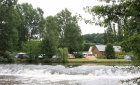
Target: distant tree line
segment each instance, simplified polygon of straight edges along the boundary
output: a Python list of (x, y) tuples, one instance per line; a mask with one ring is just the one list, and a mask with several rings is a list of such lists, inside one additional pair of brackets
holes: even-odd
[(87, 34), (83, 35), (85, 42), (93, 43), (98, 44), (104, 44), (104, 33), (94, 33), (90, 34)]
[(87, 34), (83, 35), (84, 39), (84, 47), (83, 51), (88, 51), (90, 46), (93, 46), (97, 44), (104, 44), (104, 33), (94, 33), (90, 34)]

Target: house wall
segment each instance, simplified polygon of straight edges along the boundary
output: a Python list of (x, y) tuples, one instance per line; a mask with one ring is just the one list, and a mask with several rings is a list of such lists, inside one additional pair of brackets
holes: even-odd
[(94, 57), (95, 55), (97, 57), (98, 56), (102, 56), (103, 54), (103, 52), (100, 52), (95, 45), (92, 49), (92, 53)]
[[(99, 51), (95, 45), (92, 49), (92, 55), (97, 57), (98, 56), (103, 56), (104, 55), (104, 51)], [(121, 54), (123, 52), (115, 52), (115, 54)]]

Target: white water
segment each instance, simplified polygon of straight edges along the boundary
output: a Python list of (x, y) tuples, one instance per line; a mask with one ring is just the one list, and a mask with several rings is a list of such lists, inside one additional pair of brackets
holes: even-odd
[[(17, 64), (19, 65), (13, 64), (5, 65), (1, 64), (0, 67), (0, 85), (3, 84), (18, 85), (22, 84), (20, 85), (138, 85), (139, 80), (135, 81), (135, 80), (136, 79), (132, 80), (129, 79), (138, 78), (140, 77), (140, 71), (139, 67), (129, 66), (113, 66), (93, 65), (83, 65), (75, 67), (68, 67), (61, 65), (54, 65), (56, 66), (50, 65), (25, 65)], [(126, 81), (125, 80), (131, 80), (130, 81), (122, 83), (122, 81)]]

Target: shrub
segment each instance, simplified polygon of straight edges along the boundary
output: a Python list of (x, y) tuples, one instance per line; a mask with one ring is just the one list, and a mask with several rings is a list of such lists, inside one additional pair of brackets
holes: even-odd
[(84, 57), (82, 53), (80, 52), (76, 52), (78, 53), (74, 53), (75, 58), (83, 58)]
[(108, 43), (105, 49), (105, 55), (107, 59), (115, 59), (115, 52), (112, 44), (109, 43), (109, 45)]
[(124, 55), (116, 55), (116, 58), (119, 59), (124, 59)]
[(104, 56), (99, 56), (96, 58), (101, 59), (106, 59), (106, 57)]
[(58, 61), (61, 62), (66, 63), (68, 58), (68, 49), (66, 48), (59, 48), (57, 51), (56, 56), (58, 56)]
[(10, 63), (15, 62), (15, 60), (11, 54), (10, 52), (6, 51), (6, 53), (5, 51), (1, 57), (0, 55), (0, 62), (6, 62)]
[(43, 62), (46, 63), (50, 63), (50, 57), (49, 59), (46, 55), (43, 59)]

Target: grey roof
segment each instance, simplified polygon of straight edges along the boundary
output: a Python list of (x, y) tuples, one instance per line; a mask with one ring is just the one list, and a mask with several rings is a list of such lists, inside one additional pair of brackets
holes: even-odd
[[(99, 51), (105, 51), (105, 49), (106, 45), (95, 45)], [(115, 52), (121, 52), (121, 46), (113, 46)]]
[(105, 49), (106, 45), (95, 45), (99, 51), (105, 51)]

